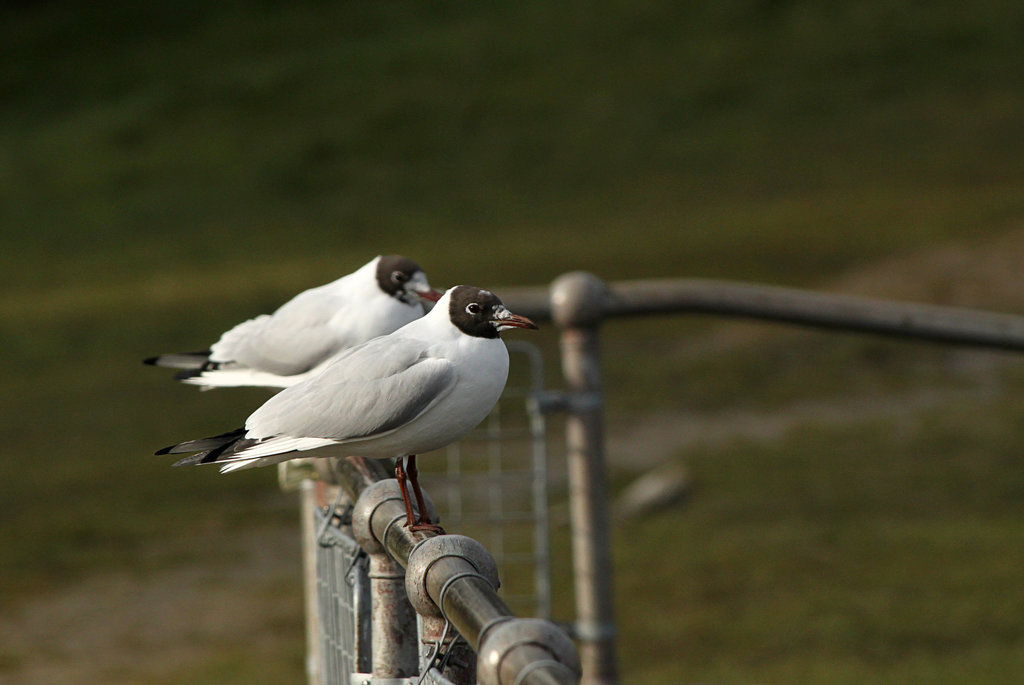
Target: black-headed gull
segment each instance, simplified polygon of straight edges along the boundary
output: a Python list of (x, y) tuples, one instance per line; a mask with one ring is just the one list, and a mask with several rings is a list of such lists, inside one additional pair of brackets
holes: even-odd
[(355, 271), (331, 283), (304, 291), (270, 314), (262, 315), (239, 324), (223, 334), (208, 351), (155, 356), (143, 361), (148, 364), (186, 370), (175, 376), (180, 381), (204, 387), (287, 387), (319, 373), (338, 353), (378, 336), (390, 333), (423, 315), (422, 299), (434, 302), (442, 295), (431, 288), (423, 271), (413, 260), (397, 255), (377, 256)]
[[(494, 293), (471, 286), (457, 286), (447, 291), (428, 314), (393, 332), (347, 350), (318, 375), (280, 391), (249, 416), (244, 428), (208, 438), (184, 442), (159, 450), (157, 454), (197, 453), (180, 460), (175, 465), (221, 463), (221, 472), (272, 464), (299, 457), (358, 455), (377, 458), (399, 458), (395, 470), (406, 508), (408, 526), (414, 529), (437, 528), (428, 523), (417, 476), (415, 456), (453, 443), (480, 423), (496, 404), (507, 380), (509, 356), (498, 332), (506, 328), (537, 328), (531, 320), (511, 313)], [(415, 520), (404, 477), (408, 476), (420, 514)]]

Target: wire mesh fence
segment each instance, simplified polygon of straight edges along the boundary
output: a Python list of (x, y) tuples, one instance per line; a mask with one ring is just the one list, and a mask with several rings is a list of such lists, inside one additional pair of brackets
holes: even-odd
[[(320, 662), (316, 671), (316, 682), (323, 685), (395, 685), (400, 682), (446, 685), (455, 685), (437, 670), (428, 668), (424, 659), (422, 675), (404, 679), (376, 678), (371, 674), (371, 603), (368, 558), (354, 538), (348, 525), (348, 506), (326, 526), (327, 512), (315, 510), (314, 517), (319, 534), (316, 551), (318, 611), (318, 634)], [(418, 637), (423, 639), (421, 627)]]
[(320, 651), (322, 662), (323, 683), (349, 683), (352, 674), (370, 672), (369, 582), (366, 556), (350, 533), (337, 526), (324, 527), (325, 513), (318, 510), (315, 514), (316, 530), (324, 532), (319, 535), (316, 558)]
[(549, 476), (549, 454), (546, 418), (537, 399), (543, 391), (544, 377), (543, 362), (539, 348), (527, 343), (511, 341), (507, 344), (510, 354), (510, 379), (498, 404), (479, 428), (445, 450), (443, 459), (423, 460), (422, 481), (429, 491), (446, 527), (481, 541), (495, 557), (503, 584), (502, 597), (514, 608), (538, 617), (549, 618), (551, 611), (548, 486)]

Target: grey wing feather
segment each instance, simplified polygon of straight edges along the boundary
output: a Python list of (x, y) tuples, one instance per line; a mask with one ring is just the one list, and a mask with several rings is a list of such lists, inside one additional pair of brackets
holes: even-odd
[(391, 411), (381, 413), (382, 420), (365, 435), (377, 434), (389, 431), (411, 422), (428, 408), (448, 393), (454, 385), (455, 377), (454, 367), (449, 361), (437, 359), (429, 359), (417, 364), (399, 376), (388, 380), (386, 391), (382, 395), (388, 395), (400, 392), (402, 384), (413, 385), (416, 389), (410, 389), (401, 393), (404, 401), (392, 404)]
[(215, 360), (236, 362), (248, 367), (281, 375), (292, 375), (304, 372), (315, 366), (332, 353), (337, 343), (324, 328), (341, 305), (335, 298), (325, 297), (314, 289), (301, 294), (281, 307), (273, 315), (263, 315), (242, 323), (225, 333), (212, 348), (211, 358)]
[(354, 349), (317, 376), (285, 390), (273, 397), (249, 417), (246, 423), (250, 437), (286, 435), (329, 438), (340, 440), (359, 439), (388, 432), (413, 420), (452, 389), (456, 378), (454, 367), (448, 360), (422, 355), (422, 346), (410, 341), (376, 339)]

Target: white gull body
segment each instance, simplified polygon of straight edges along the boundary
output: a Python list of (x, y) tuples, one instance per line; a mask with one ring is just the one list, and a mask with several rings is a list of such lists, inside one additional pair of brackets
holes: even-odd
[(325, 285), (303, 291), (276, 310), (241, 323), (224, 333), (207, 354), (187, 355), (164, 355), (147, 361), (154, 364), (189, 369), (176, 377), (183, 382), (207, 388), (222, 387), (289, 387), (318, 374), (347, 349), (378, 336), (390, 333), (423, 315), (422, 297), (433, 301), (439, 295), (431, 289), (421, 269), (412, 261), (396, 255), (377, 257), (350, 274)]
[(450, 289), (427, 315), (413, 321), (391, 334), (370, 340), (343, 353), (318, 375), (282, 390), (249, 416), (242, 431), (171, 446), (160, 453), (202, 452), (178, 463), (220, 463), (222, 472), (272, 464), (296, 457), (357, 455), (378, 458), (411, 456), (437, 449), (461, 438), (485, 418), (499, 398), (507, 379), (509, 358), (498, 331), (506, 327), (536, 327), (527, 319), (511, 314), (494, 294), (465, 285)]

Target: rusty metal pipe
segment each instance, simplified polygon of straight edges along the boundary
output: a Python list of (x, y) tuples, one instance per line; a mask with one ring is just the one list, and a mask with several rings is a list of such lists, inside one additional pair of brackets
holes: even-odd
[[(391, 556), (388, 549), (380, 542), (387, 532), (387, 521), (378, 526), (374, 525), (375, 520), (405, 521), (404, 507), (395, 480), (375, 482), (367, 486), (363, 481), (359, 498), (353, 511), (352, 531), (357, 542), (369, 556), (372, 627), (371, 649), (372, 655), (372, 675), (383, 678), (403, 678), (415, 675), (418, 671), (418, 647), (416, 635), (416, 614), (406, 595), (404, 566)], [(359, 490), (360, 480), (349, 486)], [(379, 537), (374, 530), (381, 528)], [(345, 480), (347, 475), (341, 474), (340, 479)]]
[(404, 569), (385, 552), (370, 554), (369, 572), (371, 599), (371, 623), (372, 675), (377, 678), (402, 678), (414, 676), (418, 671), (418, 654), (416, 634), (416, 615), (405, 594), (405, 585)]

